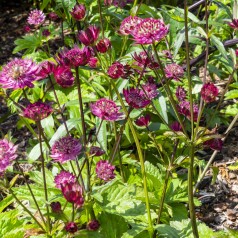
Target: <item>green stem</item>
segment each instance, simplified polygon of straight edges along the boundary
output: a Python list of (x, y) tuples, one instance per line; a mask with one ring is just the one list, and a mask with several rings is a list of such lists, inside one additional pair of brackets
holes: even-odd
[[(130, 117), (128, 117), (128, 121), (133, 137), (135, 141), (136, 146), (140, 162), (143, 181), (144, 192), (146, 205), (148, 220), (149, 227), (148, 228), (149, 234), (151, 238), (153, 237), (154, 230), (152, 221), (151, 216), (149, 198), (147, 184), (145, 167), (144, 162), (144, 160), (138, 137), (135, 129)], [(128, 112), (123, 101), (119, 92), (118, 91), (114, 81), (111, 81), (111, 82), (119, 100), (125, 114), (128, 116)]]
[(101, 8), (101, 4), (100, 0), (98, 0), (98, 8), (100, 17), (100, 21), (102, 34), (102, 38), (104, 38), (104, 34), (103, 21)]
[(40, 153), (41, 151), (41, 161), (42, 169), (43, 181), (44, 191), (46, 204), (47, 218), (47, 233), (50, 233), (51, 231), (51, 227), (49, 207), (48, 197), (47, 186), (45, 170), (45, 164), (43, 151), (42, 144), (42, 137), (41, 139), (42, 133), (43, 135), (42, 128), (40, 122), (37, 122), (37, 125), (39, 133)]

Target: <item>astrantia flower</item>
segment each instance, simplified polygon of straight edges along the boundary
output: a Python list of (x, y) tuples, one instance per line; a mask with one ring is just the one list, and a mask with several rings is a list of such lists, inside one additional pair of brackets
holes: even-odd
[(82, 4), (76, 4), (70, 13), (75, 20), (79, 21), (83, 20), (86, 14), (86, 9), (84, 5)]
[(56, 66), (53, 62), (49, 61), (45, 61), (41, 62), (38, 66), (38, 69), (36, 73), (38, 77), (38, 79), (43, 79), (47, 77), (52, 73), (53, 73), (56, 67)]
[(36, 10), (32, 10), (29, 15), (27, 19), (28, 24), (37, 26), (41, 25), (44, 21), (46, 16), (45, 15), (41, 10), (40, 10), (34, 9)]
[(59, 202), (51, 202), (50, 205), (51, 209), (53, 213), (61, 213), (62, 212), (61, 207), (61, 203)]
[(53, 21), (56, 21), (60, 19), (58, 15), (54, 12), (50, 12), (49, 14), (48, 12), (48, 18)]
[(23, 30), (25, 33), (29, 33), (31, 31), (31, 27), (29, 25), (25, 25), (23, 28)]
[(183, 68), (179, 65), (175, 63), (170, 64), (166, 65), (166, 66), (164, 70), (167, 78), (178, 80), (184, 76), (184, 72)]
[(113, 0), (112, 4), (117, 7), (123, 8), (128, 4), (133, 2), (133, 0)]
[(75, 222), (68, 222), (65, 226), (65, 230), (70, 233), (74, 233), (77, 232), (78, 228)]
[(203, 145), (212, 149), (212, 150), (216, 150), (220, 151), (222, 150), (223, 142), (221, 138), (213, 138), (213, 139), (205, 141), (203, 144)]
[(170, 125), (170, 128), (174, 131), (179, 132), (177, 131), (182, 131), (182, 127), (179, 122), (176, 121), (174, 122)]
[(136, 16), (132, 17), (133, 16), (130, 16), (126, 18), (121, 22), (119, 33), (123, 35), (127, 35), (132, 34), (132, 33), (134, 30), (137, 24), (138, 25), (143, 19)]
[(88, 65), (93, 68), (96, 68), (97, 67), (98, 59), (95, 57), (91, 57), (89, 60)]
[(111, 43), (109, 39), (107, 38), (103, 38), (105, 39), (102, 39), (97, 43), (96, 48), (98, 52), (103, 53), (107, 52), (107, 50), (111, 47)]
[(12, 161), (16, 159), (17, 155), (16, 153), (17, 147), (11, 142), (6, 139), (1, 139), (0, 142), (0, 177), (6, 169), (11, 163)]
[(159, 68), (159, 64), (155, 61), (153, 55), (150, 54), (143, 51), (138, 54), (135, 52), (133, 56), (133, 58), (137, 61), (138, 65), (142, 68), (148, 67), (152, 69)]
[(92, 55), (91, 51), (89, 47), (85, 47), (82, 49), (81, 49), (76, 45), (71, 49), (69, 50), (64, 53), (64, 61), (68, 63), (72, 66), (74, 67), (81, 66), (85, 66), (89, 61)]
[(25, 108), (23, 112), (23, 116), (35, 121), (38, 121), (42, 120), (50, 115), (53, 111), (52, 107), (47, 103), (40, 102), (36, 102), (32, 104), (31, 103)]
[(115, 62), (109, 67), (107, 72), (110, 77), (114, 79), (117, 79), (121, 77), (122, 75), (123, 77), (124, 71), (124, 66), (119, 62)]
[(71, 173), (67, 171), (61, 171), (60, 173), (55, 176), (54, 181), (56, 185), (57, 188), (61, 189), (61, 186), (67, 183), (68, 182), (76, 182), (76, 177)]
[(110, 121), (114, 121), (122, 119), (122, 116), (123, 114), (119, 112), (120, 108), (120, 107), (116, 105), (116, 103), (111, 100), (104, 98), (100, 99), (97, 102), (93, 103), (90, 104), (91, 112), (96, 116), (102, 119), (103, 120)]
[(92, 45), (93, 45), (98, 38), (100, 30), (99, 28), (94, 25), (89, 26), (85, 31), (80, 31), (78, 35), (78, 39), (85, 45), (87, 46)]
[(186, 97), (186, 93), (185, 89), (181, 86), (178, 86), (176, 90), (176, 96), (179, 102), (180, 101), (184, 101)]
[(159, 93), (157, 89), (157, 87), (155, 83), (148, 83), (150, 82), (147, 83), (143, 85), (142, 86), (142, 87), (144, 91), (143, 91), (146, 98), (151, 100), (157, 97)]
[(57, 83), (64, 88), (70, 87), (72, 86), (74, 82), (74, 78), (73, 73), (72, 73), (70, 68), (66, 66), (62, 65), (58, 65), (53, 71), (54, 76), (56, 83)]
[(215, 101), (217, 96), (218, 96), (219, 91), (217, 87), (212, 83), (206, 83), (206, 85), (205, 83), (201, 89), (201, 96), (206, 103), (209, 103)]
[(28, 59), (19, 59), (15, 58), (4, 66), (3, 67), (1, 72), (0, 73), (0, 83), (2, 88), (17, 89), (26, 87), (31, 87), (35, 86), (31, 83), (37, 79), (36, 72), (38, 69), (38, 67), (32, 60)]
[[(190, 102), (188, 101), (183, 101), (179, 103), (178, 110), (179, 113), (185, 116), (189, 119), (191, 119), (190, 104)], [(197, 121), (198, 113), (198, 106), (197, 104), (193, 104), (193, 117), (194, 121)]]
[(142, 90), (137, 89), (133, 88), (128, 88), (130, 89), (123, 89), (123, 94), (126, 100), (126, 101), (131, 107), (136, 108), (143, 108), (150, 104), (151, 100), (147, 99)]
[(115, 176), (114, 172), (115, 168), (115, 166), (111, 165), (108, 161), (104, 160), (100, 160), (96, 165), (96, 173), (99, 178), (105, 181), (108, 181), (114, 178)]
[(135, 124), (138, 126), (144, 127), (143, 126), (147, 127), (149, 125), (151, 118), (149, 114), (144, 115), (146, 116), (142, 116), (135, 121)]
[(93, 231), (95, 231), (99, 229), (100, 225), (98, 221), (96, 220), (92, 220), (88, 222), (87, 225), (87, 229)]
[(83, 193), (82, 187), (76, 182), (65, 182), (67, 183), (61, 184), (61, 190), (63, 194), (63, 195), (68, 202), (72, 203), (78, 208), (82, 206), (84, 202)]
[(143, 19), (140, 23), (135, 26), (135, 28), (131, 33), (133, 37), (135, 42), (138, 44), (152, 44), (153, 42), (157, 42), (162, 40), (167, 34), (168, 32), (168, 28), (161, 19), (147, 18), (145, 19)]
[(232, 22), (230, 22), (227, 24), (235, 30), (238, 30), (238, 19), (233, 19)]
[(92, 146), (90, 149), (90, 153), (89, 151), (90, 155), (95, 156), (100, 156), (106, 153), (105, 152), (105, 151), (99, 147), (95, 146)]
[(78, 139), (76, 139), (70, 136), (66, 136), (61, 138), (54, 143), (51, 149), (51, 158), (52, 158), (57, 162), (64, 163), (67, 161), (71, 160), (75, 160), (80, 153), (81, 153), (82, 147), (82, 146)]

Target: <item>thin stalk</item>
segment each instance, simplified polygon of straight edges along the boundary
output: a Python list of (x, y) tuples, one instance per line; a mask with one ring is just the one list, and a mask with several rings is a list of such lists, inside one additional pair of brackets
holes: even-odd
[(189, 90), (190, 114), (191, 112), (191, 136), (190, 157), (190, 163), (188, 171), (188, 198), (189, 210), (193, 234), (195, 238), (199, 238), (198, 230), (196, 220), (195, 210), (193, 192), (194, 169), (194, 155), (195, 151), (194, 144), (194, 119), (193, 106), (192, 87), (192, 83), (190, 71), (189, 47), (188, 26), (188, 13), (187, 0), (185, 0), (184, 3), (184, 8), (185, 28), (185, 38), (186, 54), (187, 74)]
[(42, 139), (41, 137), (43, 133), (42, 132), (42, 128), (40, 122), (38, 122), (37, 125), (39, 133), (39, 138), (40, 148), (41, 158), (42, 172), (43, 178), (44, 192), (46, 204), (47, 218), (47, 234), (49, 231), (49, 233), (51, 232), (51, 228), (50, 215), (48, 203), (49, 203), (48, 201), (48, 197), (47, 186), (45, 170), (45, 164), (43, 151), (42, 144)]
[(32, 190), (29, 184), (27, 179), (26, 178), (24, 173), (17, 160), (16, 159), (16, 163), (21, 174), (22, 175), (25, 182), (28, 188), (31, 195), (36, 206), (42, 220), (42, 221), (46, 227), (46, 223), (42, 213), (37, 202), (33, 192), (32, 191)]
[(75, 211), (74, 203), (72, 203), (72, 222), (74, 222), (74, 217), (75, 213), (74, 215)]
[(63, 122), (64, 125), (67, 133), (67, 135), (69, 135), (69, 131), (65, 120), (61, 106), (59, 102), (58, 97), (56, 92), (52, 81), (51, 77), (50, 75), (49, 79), (52, 86), (53, 91), (57, 105), (58, 105), (60, 112)]
[[(151, 216), (149, 198), (147, 184), (145, 167), (144, 162), (144, 160), (138, 137), (135, 129), (130, 117), (128, 117), (128, 121), (133, 137), (135, 141), (136, 146), (140, 162), (141, 167), (141, 171), (143, 180), (143, 185), (145, 198), (147, 214), (149, 227), (148, 228), (149, 234), (151, 238), (153, 237), (154, 230)], [(111, 81), (111, 82), (119, 100), (124, 112), (125, 112), (126, 116), (128, 116), (128, 112), (123, 101), (119, 92), (118, 91), (114, 81)]]
[(64, 46), (64, 33), (63, 20), (61, 20), (61, 34), (63, 46)]
[(78, 95), (79, 105), (80, 113), (82, 125), (83, 142), (84, 148), (85, 150), (86, 142), (86, 132), (85, 121), (84, 117), (83, 106), (81, 90), (81, 83), (80, 83), (78, 67), (75, 67), (76, 75), (76, 82), (78, 91)]
[(98, 8), (100, 17), (100, 21), (102, 34), (102, 38), (104, 38), (104, 34), (103, 21), (101, 8), (101, 4), (100, 0), (98, 0)]
[(120, 55), (119, 59), (120, 58), (121, 58), (124, 52), (128, 38), (128, 36), (124, 36), (123, 39), (123, 44), (122, 49)]
[(166, 193), (169, 180), (170, 174), (173, 164), (177, 148), (179, 140), (177, 139), (175, 143), (173, 152), (171, 160), (168, 167), (166, 171), (166, 174), (164, 183), (164, 187), (162, 193), (162, 197), (161, 199), (158, 213), (157, 224), (160, 224), (160, 221), (163, 209)]
[[(195, 194), (197, 189), (204, 177), (209, 168), (218, 152), (219, 151), (215, 150), (210, 158), (201, 175), (198, 181), (194, 187), (193, 193)], [(227, 137), (229, 133), (235, 124), (238, 119), (238, 113), (233, 119), (226, 131), (225, 133), (225, 137), (223, 138), (222, 139), (224, 142)]]
[(43, 227), (35, 217), (30, 211), (17, 197), (14, 193), (12, 189), (10, 188), (9, 190), (12, 195), (19, 205), (23, 208), (25, 212), (27, 212), (36, 223), (42, 230), (42, 231), (46, 231), (45, 230)]

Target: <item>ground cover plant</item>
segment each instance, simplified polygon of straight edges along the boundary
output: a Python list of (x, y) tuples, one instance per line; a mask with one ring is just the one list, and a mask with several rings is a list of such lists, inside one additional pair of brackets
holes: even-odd
[[(213, 180), (216, 181), (217, 169), (211, 166), (216, 153), (222, 149), (223, 143), (238, 117), (238, 106), (236, 100), (238, 96), (236, 50), (238, 22), (237, 1), (200, 1), (196, 3), (172, 1), (142, 1), (90, 0), (86, 1), (66, 0), (45, 0), (33, 3), (24, 28), (25, 35), (17, 39), (13, 53), (20, 56), (1, 66), (0, 77), (1, 92), (11, 112), (19, 114), (18, 128), (26, 127), (32, 135), (23, 153), (18, 151), (18, 146), (10, 132), (0, 138), (0, 181), (2, 197), (0, 204), (0, 237), (100, 237), (104, 238), (189, 237), (237, 237), (237, 232), (230, 230), (216, 232), (197, 219), (195, 208), (201, 205), (199, 198), (199, 185), (210, 166), (213, 171)], [(202, 156), (205, 150), (214, 151), (209, 161), (205, 161)], [(218, 87), (216, 83), (218, 78), (224, 82), (225, 88)], [(225, 133), (219, 134), (220, 125), (227, 125)], [(52, 44), (57, 41), (62, 47), (56, 48)]]

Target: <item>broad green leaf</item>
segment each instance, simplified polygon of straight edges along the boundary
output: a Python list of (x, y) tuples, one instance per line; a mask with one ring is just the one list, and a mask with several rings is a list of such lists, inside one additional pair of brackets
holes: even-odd
[(155, 107), (160, 114), (160, 115), (165, 121), (166, 122), (168, 123), (168, 120), (167, 109), (165, 97), (163, 95), (159, 94), (158, 99), (154, 99), (153, 102)]
[[(28, 156), (29, 161), (32, 162), (36, 161), (41, 155), (40, 145), (39, 143), (33, 147)], [(47, 150), (48, 152), (48, 148), (45, 142), (43, 142), (42, 145), (43, 152), (44, 154)]]
[(6, 197), (2, 200), (1, 199), (0, 206), (0, 213), (7, 207), (12, 203), (15, 201), (12, 195), (9, 195)]
[(128, 230), (128, 226), (124, 218), (120, 216), (103, 212), (103, 213), (100, 214), (99, 218), (98, 218), (100, 223), (101, 229), (101, 233), (104, 238), (121, 238), (123, 233)]
[(225, 99), (228, 100), (229, 99), (233, 99), (238, 98), (238, 89), (236, 89), (228, 91), (225, 95)]
[(176, 40), (175, 38), (173, 47), (174, 51), (173, 53), (174, 57), (176, 56), (183, 43), (185, 40), (185, 29), (183, 29), (185, 28), (181, 29), (177, 35)]
[(233, 105), (228, 105), (226, 108), (221, 110), (221, 113), (224, 113), (226, 117), (227, 116), (236, 116), (238, 113), (238, 103), (237, 103)]
[(181, 238), (178, 233), (178, 232), (179, 231), (174, 228), (168, 225), (164, 224), (160, 224), (156, 226), (156, 230), (157, 230), (158, 237), (169, 238)]
[(43, 0), (42, 5), (41, 3), (40, 9), (43, 10), (47, 7), (48, 3), (52, 2), (50, 1), (52, 0)]
[[(99, 130), (99, 132), (98, 131), (96, 132), (97, 134), (97, 140), (101, 147), (104, 151), (107, 151), (107, 123), (104, 119), (103, 122), (101, 119), (97, 118), (96, 129), (96, 130)], [(100, 129), (99, 129), (100, 123), (101, 125)]]
[[(142, 233), (143, 232), (147, 230), (147, 226), (146, 226), (142, 224), (140, 224), (130, 223), (131, 228), (128, 231), (123, 234), (121, 238), (132, 238), (136, 237)], [(146, 238), (145, 236), (144, 238)]]

